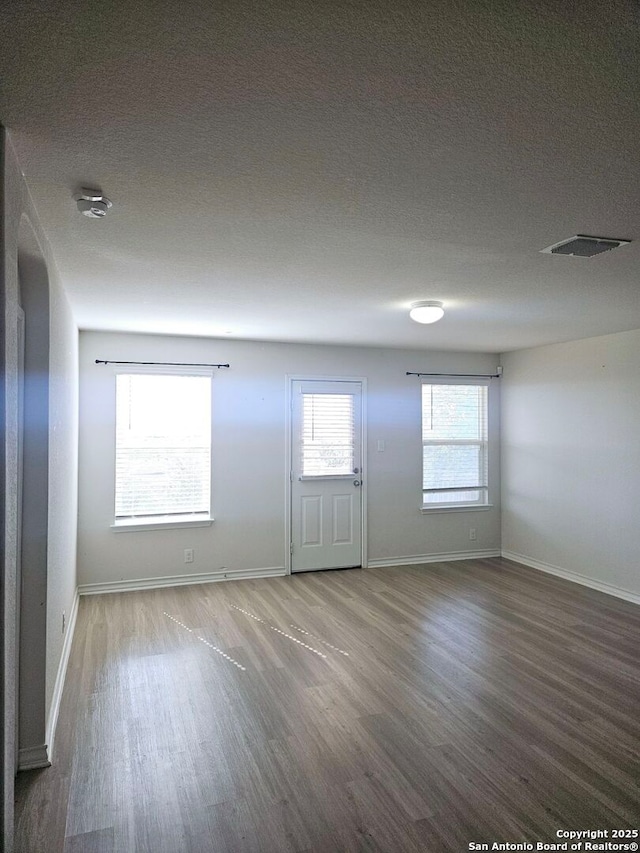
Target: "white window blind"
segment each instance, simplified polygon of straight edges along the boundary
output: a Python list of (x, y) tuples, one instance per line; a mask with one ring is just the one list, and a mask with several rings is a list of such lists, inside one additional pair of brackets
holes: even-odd
[(423, 506), (466, 504), (486, 504), (488, 500), (488, 482), (487, 385), (465, 385), (423, 384), (422, 389), (423, 483)]
[(302, 393), (302, 445), (301, 449), (302, 463), (301, 468), (303, 476), (329, 476), (353, 474), (354, 461), (354, 400), (352, 394)]
[(115, 514), (116, 520), (195, 514), (208, 516), (210, 511), (211, 443), (211, 377), (173, 374), (139, 374), (117, 374), (116, 381), (116, 439)]

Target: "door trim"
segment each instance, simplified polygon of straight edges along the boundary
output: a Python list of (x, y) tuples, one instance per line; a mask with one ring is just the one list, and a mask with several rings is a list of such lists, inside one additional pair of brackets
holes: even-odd
[(24, 414), (25, 378), (25, 346), (26, 336), (25, 313), (20, 303), (17, 308), (18, 368), (17, 376), (18, 386), (18, 391), (17, 476), (16, 561), (15, 616), (16, 625), (15, 680), (15, 744), (14, 771), (16, 775), (20, 768), (19, 727), (20, 670), (20, 621), (22, 601), (22, 560), (23, 514), (24, 448), (24, 433), (25, 429)]
[(291, 576), (292, 560), (291, 548), (292, 538), (292, 484), (291, 480), (292, 462), (292, 429), (293, 383), (307, 381), (330, 382), (349, 382), (361, 384), (361, 454), (363, 471), (361, 491), (361, 565), (363, 569), (368, 566), (367, 530), (368, 474), (367, 431), (367, 378), (360, 376), (347, 376), (300, 374), (287, 374), (285, 378), (285, 466), (284, 470), (285, 492), (285, 574)]

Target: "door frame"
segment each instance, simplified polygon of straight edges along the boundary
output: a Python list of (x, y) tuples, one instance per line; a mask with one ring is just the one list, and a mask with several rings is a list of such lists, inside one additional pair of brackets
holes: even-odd
[(361, 565), (363, 569), (367, 567), (367, 495), (368, 491), (367, 418), (367, 378), (360, 376), (345, 376), (305, 374), (287, 374), (285, 379), (286, 383), (285, 394), (285, 466), (284, 470), (285, 496), (285, 575), (292, 574), (292, 487), (292, 457), (293, 447), (292, 443), (293, 413), (293, 382), (345, 382), (358, 383), (361, 388), (361, 420), (360, 431), (362, 472), (361, 501)]
[(19, 742), (20, 730), (19, 726), (20, 672), (20, 623), (22, 600), (22, 554), (23, 520), (24, 439), (25, 354), (26, 332), (26, 322), (25, 313), (19, 301), (16, 314), (17, 326), (18, 356), (17, 370), (18, 394), (17, 470), (17, 508), (16, 531), (16, 592), (15, 596), (16, 644), (15, 669), (15, 744), (14, 771), (17, 775), (19, 767)]

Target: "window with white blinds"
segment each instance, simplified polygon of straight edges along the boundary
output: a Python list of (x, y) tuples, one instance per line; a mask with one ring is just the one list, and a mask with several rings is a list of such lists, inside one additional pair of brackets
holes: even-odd
[(422, 390), (423, 486), (423, 505), (427, 507), (466, 504), (484, 505), (488, 503), (488, 444), (487, 405), (488, 387), (484, 385), (467, 385), (423, 384)]
[(353, 473), (354, 459), (354, 397), (350, 394), (314, 393), (302, 393), (302, 415), (301, 468), (303, 476), (325, 476), (348, 475)]
[(211, 375), (195, 375), (143, 373), (123, 374), (116, 376), (116, 436), (115, 513), (116, 523), (134, 519), (157, 520), (161, 517), (175, 518), (181, 516), (208, 517), (210, 512), (211, 476)]

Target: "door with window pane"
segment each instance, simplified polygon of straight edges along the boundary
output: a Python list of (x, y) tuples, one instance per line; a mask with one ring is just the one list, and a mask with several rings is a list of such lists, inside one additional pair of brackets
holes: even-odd
[(307, 380), (292, 382), (291, 537), (291, 571), (306, 571), (362, 566), (362, 454), (361, 450), (362, 414), (362, 387), (360, 382)]

